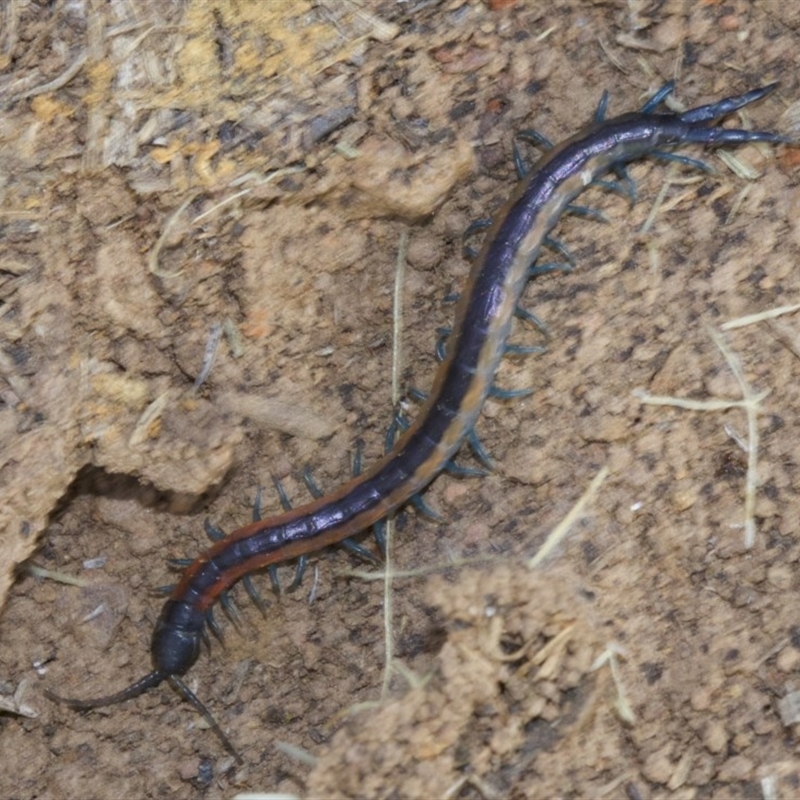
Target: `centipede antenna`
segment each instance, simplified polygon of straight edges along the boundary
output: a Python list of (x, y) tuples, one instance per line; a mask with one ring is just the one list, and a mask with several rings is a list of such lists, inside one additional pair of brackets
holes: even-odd
[(84, 699), (66, 698), (48, 689), (44, 693), (48, 699), (76, 710), (85, 711), (121, 703), (139, 696), (149, 689), (153, 688), (169, 677), (164, 673), (158, 670), (154, 670), (124, 689), (114, 694), (94, 699)]
[(225, 749), (236, 761), (240, 765), (244, 763), (243, 759), (228, 738), (224, 733), (215, 719), (208, 709), (190, 689), (180, 677), (176, 675), (161, 676), (162, 681), (165, 677), (170, 684), (181, 697), (190, 703), (201, 715), (220, 741)]

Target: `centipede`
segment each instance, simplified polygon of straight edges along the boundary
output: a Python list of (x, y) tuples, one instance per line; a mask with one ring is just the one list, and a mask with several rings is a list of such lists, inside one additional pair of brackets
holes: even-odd
[(604, 93), (591, 122), (574, 135), (554, 147), (543, 137), (534, 137), (545, 152), (519, 183), (491, 222), (456, 306), (455, 320), (431, 388), (418, 413), (380, 460), (337, 490), (298, 507), (251, 522), (214, 543), (188, 566), (161, 610), (151, 638), (152, 670), (119, 692), (94, 699), (74, 699), (47, 692), (50, 699), (81, 711), (122, 703), (167, 682), (204, 717), (226, 750), (241, 764), (242, 757), (199, 698), (182, 679), (198, 659), (210, 609), (235, 583), (255, 572), (347, 540), (388, 517), (421, 493), (450, 463), (464, 442), (472, 436), (475, 423), (492, 388), (496, 370), (506, 351), (514, 317), (527, 284), (545, 271), (538, 262), (549, 233), (577, 196), (591, 185), (610, 186), (612, 182), (601, 179), (610, 172), (627, 179), (626, 164), (647, 156), (676, 159), (694, 167), (704, 163), (673, 151), (685, 145), (734, 146), (752, 142), (791, 143), (788, 137), (769, 131), (722, 127), (720, 120), (774, 92), (776, 83), (678, 113), (662, 107), (675, 88), (669, 81), (637, 111), (606, 118), (608, 94)]

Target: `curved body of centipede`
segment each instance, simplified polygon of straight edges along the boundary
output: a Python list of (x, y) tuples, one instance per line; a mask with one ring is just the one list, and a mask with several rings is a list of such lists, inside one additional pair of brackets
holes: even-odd
[(207, 612), (224, 591), (249, 573), (341, 541), (370, 527), (414, 497), (445, 468), (473, 427), (491, 387), (497, 366), (503, 355), (515, 310), (528, 280), (537, 273), (535, 265), (546, 236), (573, 199), (600, 176), (638, 158), (689, 143), (712, 146), (759, 141), (783, 143), (787, 139), (775, 133), (722, 128), (711, 123), (767, 95), (774, 84), (678, 114), (655, 111), (674, 86), (667, 84), (640, 111), (604, 120), (605, 98), (591, 125), (548, 152), (524, 178), (494, 219), (459, 300), (452, 337), (432, 388), (418, 416), (380, 462), (333, 493), (298, 508), (246, 525), (215, 544), (188, 567), (163, 608), (151, 639), (153, 671), (116, 695), (90, 700), (55, 699), (77, 709), (89, 709), (127, 700), (167, 680), (204, 715), (231, 754), (240, 758), (208, 712), (180, 678), (197, 660)]

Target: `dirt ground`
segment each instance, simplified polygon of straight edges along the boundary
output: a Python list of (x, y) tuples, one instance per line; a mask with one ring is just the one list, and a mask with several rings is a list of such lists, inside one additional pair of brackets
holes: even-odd
[[(165, 686), (125, 704), (81, 715), (46, 699), (45, 689), (83, 698), (113, 693), (150, 670), (149, 639), (164, 587), (180, 575), (168, 562), (206, 548), (205, 518), (229, 532), (247, 522), (259, 486), (266, 511), (279, 509), (273, 476), (296, 502), (307, 500), (303, 467), (328, 491), (348, 477), (359, 438), (368, 463), (379, 457), (392, 411), (393, 359), (401, 393), (429, 386), (436, 367), (433, 346), (467, 270), (460, 237), (471, 221), (491, 216), (513, 186), (512, 136), (531, 127), (558, 141), (585, 125), (606, 88), (612, 114), (634, 109), (667, 79), (677, 79), (676, 100), (689, 107), (779, 79), (781, 87), (737, 122), (796, 134), (800, 85), (800, 8), (774, 0), (399, 2), (185, 0), (128, 2), (5, 0), (0, 11), (0, 510), (0, 750), (0, 795), (7, 798), (230, 797), (255, 790), (307, 797), (477, 798), (791, 798), (800, 795), (800, 722), (791, 709), (800, 685), (800, 336), (795, 258), (800, 242), (797, 150), (753, 145), (736, 150), (738, 165), (706, 153), (712, 176), (650, 159), (632, 166), (639, 202), (591, 188), (581, 200), (605, 212), (608, 224), (567, 216), (556, 233), (575, 255), (576, 269), (534, 281), (524, 301), (549, 327), (546, 353), (504, 360), (497, 384), (535, 390), (529, 398), (488, 401), (477, 429), (497, 468), (484, 478), (440, 477), (425, 495), (440, 521), (408, 511), (397, 518), (391, 553), (392, 578), (337, 548), (314, 555), (300, 590), (275, 598), (264, 575), (255, 581), (270, 603), (266, 621), (238, 586), (239, 631), (219, 612), (226, 643), (205, 652), (186, 678), (245, 757), (238, 767), (192, 709)], [(543, 567), (528, 562), (604, 468), (608, 475)], [(392, 354), (397, 253), (405, 263), (399, 356)], [(644, 404), (641, 393), (701, 401), (690, 407)], [(513, 342), (542, 344), (542, 333), (520, 321)], [(724, 323), (777, 310), (734, 328)]]

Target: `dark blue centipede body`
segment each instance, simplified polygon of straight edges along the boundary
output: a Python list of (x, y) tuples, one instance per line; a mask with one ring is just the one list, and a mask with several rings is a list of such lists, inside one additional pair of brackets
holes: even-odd
[[(219, 541), (189, 566), (162, 610), (152, 638), (153, 671), (118, 694), (92, 700), (75, 700), (49, 696), (76, 709), (89, 709), (129, 699), (167, 679), (203, 715), (229, 751), (240, 758), (213, 718), (180, 678), (197, 661), (207, 613), (218, 597), (238, 580), (252, 572), (346, 539), (370, 527), (416, 495), (446, 467), (465, 439), (472, 440), (472, 428), (489, 393), (497, 366), (503, 355), (517, 305), (543, 245), (552, 243), (547, 234), (574, 198), (606, 172), (648, 154), (670, 157), (661, 150), (694, 143), (710, 146), (760, 141), (778, 143), (788, 140), (773, 132), (739, 130), (706, 125), (768, 95), (774, 84), (679, 114), (654, 112), (674, 87), (668, 83), (640, 111), (605, 120), (606, 100), (601, 101), (593, 124), (549, 151), (523, 179), (492, 223), (457, 305), (455, 323), (432, 388), (420, 412), (382, 460), (329, 495), (270, 518), (258, 519)], [(529, 138), (545, 146), (549, 144), (542, 136), (531, 134)], [(696, 167), (696, 160), (672, 156)]]

